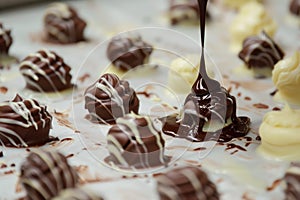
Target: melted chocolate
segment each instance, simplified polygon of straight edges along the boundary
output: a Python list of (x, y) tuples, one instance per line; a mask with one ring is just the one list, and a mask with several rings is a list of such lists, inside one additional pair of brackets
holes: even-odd
[[(164, 133), (172, 136), (184, 138), (194, 141), (200, 142), (210, 140), (223, 142), (230, 141), (232, 138), (245, 136), (249, 131), (250, 119), (247, 117), (236, 117), (236, 101), (235, 97), (231, 96), (227, 90), (221, 86), (219, 82), (210, 78), (207, 74), (205, 63), (204, 52), (205, 26), (206, 10), (207, 0), (198, 0), (200, 13), (200, 21), (201, 41), (202, 49), (199, 74), (197, 79), (193, 85), (191, 93), (187, 97), (185, 101), (184, 110), (182, 120), (173, 115), (166, 118), (163, 128)], [(215, 122), (223, 124), (231, 121), (232, 123), (219, 130), (209, 132), (202, 130), (207, 122)]]

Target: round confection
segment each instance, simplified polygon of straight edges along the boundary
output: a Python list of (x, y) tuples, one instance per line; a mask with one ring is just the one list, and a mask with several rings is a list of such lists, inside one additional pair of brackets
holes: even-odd
[(284, 57), (284, 54), (280, 47), (268, 36), (266, 32), (263, 31), (260, 35), (256, 36), (251, 36), (245, 39), (243, 43), (243, 47), (239, 54), (240, 59), (242, 59), (248, 67), (249, 68), (268, 68), (271, 70), (273, 69), (276, 63)]
[(90, 191), (86, 190), (82, 188), (69, 188), (71, 189), (66, 189), (61, 192), (60, 193), (57, 197), (51, 199), (54, 200), (103, 200), (103, 198), (94, 194)]
[(127, 71), (138, 66), (148, 63), (149, 59), (150, 56), (153, 50), (152, 46), (148, 43), (144, 42), (140, 36), (130, 37), (118, 37), (120, 36), (112, 38), (112, 39), (108, 45), (107, 50), (107, 56), (111, 62), (112, 62), (115, 67), (124, 71)]
[(147, 168), (155, 166), (163, 165), (165, 164), (164, 149), (164, 145), (165, 143), (161, 133), (154, 125), (152, 121), (149, 117), (145, 116), (140, 116), (133, 114), (129, 114), (124, 117), (118, 118), (115, 125), (111, 127), (108, 133), (107, 139), (108, 143), (108, 148), (110, 155), (110, 161), (114, 162), (114, 164), (120, 165), (124, 167)]
[(300, 0), (291, 0), (289, 8), (290, 12), (294, 15), (300, 17)]
[(84, 30), (86, 26), (86, 22), (79, 17), (75, 9), (68, 5), (63, 3), (52, 3), (46, 11), (44, 18), (44, 27), (46, 35), (46, 39), (51, 42), (66, 44), (71, 43), (75, 43), (84, 40)]
[[(200, 11), (199, 9), (197, 0), (170, 0), (169, 11), (170, 23), (173, 25), (175, 25), (183, 23), (194, 24), (198, 24), (199, 22)], [(206, 14), (208, 18), (210, 16), (208, 12)]]
[(8, 55), (9, 49), (12, 44), (13, 40), (11, 36), (11, 30), (9, 30), (5, 29), (2, 23), (0, 21), (0, 56), (3, 55)]
[(0, 103), (0, 139), (1, 143), (7, 146), (24, 147), (38, 145), (42, 145), (49, 141), (49, 132), (51, 128), (52, 116), (48, 112), (46, 107), (39, 104), (36, 100), (30, 99), (24, 99), (17, 94), (16, 97), (11, 101), (4, 102)]
[(21, 166), (21, 170), (20, 181), (26, 191), (27, 195), (27, 199), (36, 199), (43, 200), (50, 199), (57, 196), (63, 189), (75, 187), (78, 181), (78, 176), (75, 170), (69, 165), (65, 156), (57, 152), (51, 151), (48, 152), (40, 150), (36, 150), (29, 155)]
[(126, 114), (131, 112), (138, 113), (139, 107), (139, 100), (134, 90), (129, 85), (128, 81), (124, 80), (120, 80), (116, 75), (107, 73), (101, 76), (99, 80), (86, 89), (85, 94), (85, 108), (89, 111), (92, 121), (107, 124), (114, 124), (117, 118), (122, 117)]
[(71, 82), (72, 76), (70, 73), (71, 68), (66, 64), (62, 58), (52, 51), (45, 50), (41, 50), (28, 56), (21, 62), (20, 67), (20, 71), (24, 77), (26, 81), (26, 87), (31, 90), (39, 92), (57, 92), (68, 89), (72, 88), (74, 86)]
[(205, 200), (203, 199), (210, 200), (219, 200), (219, 195), (215, 184), (210, 181), (205, 172), (196, 167), (185, 167), (181, 168), (175, 169), (163, 174), (156, 177), (157, 183), (157, 189), (161, 200)]
[(290, 167), (287, 171), (285, 175), (284, 179), (286, 183), (286, 191), (285, 189), (286, 196), (285, 200), (296, 200), (300, 199), (300, 163), (292, 163)]

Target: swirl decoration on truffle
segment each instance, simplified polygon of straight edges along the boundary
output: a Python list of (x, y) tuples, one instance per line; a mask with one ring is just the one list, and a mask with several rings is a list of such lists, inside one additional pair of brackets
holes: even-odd
[(86, 89), (85, 94), (85, 108), (89, 111), (92, 121), (107, 124), (114, 124), (117, 118), (122, 117), (126, 114), (131, 112), (138, 113), (139, 105), (139, 100), (134, 90), (129, 85), (128, 81), (124, 80), (120, 80), (116, 75), (107, 73), (101, 76), (99, 80)]
[(283, 59), (284, 55), (283, 51), (280, 48), (267, 34), (265, 31), (262, 31), (260, 35), (256, 36), (251, 36), (245, 39), (243, 43), (243, 48), (240, 52), (239, 54), (239, 58), (243, 60), (248, 67), (249, 68), (269, 68), (272, 70), (277, 62), (282, 59)]
[(6, 146), (25, 147), (36, 145), (42, 145), (49, 141), (49, 133), (51, 126), (52, 120), (52, 116), (47, 112), (47, 108), (45, 106), (41, 106), (36, 100), (30, 99), (24, 99), (18, 95), (11, 101), (0, 102), (0, 140), (1, 144)]
[[(198, 23), (198, 19), (200, 15), (200, 11), (198, 5), (197, 0), (170, 0), (169, 12), (171, 24), (174, 25), (175, 25), (186, 22), (193, 23)], [(207, 11), (206, 16), (206, 17), (210, 17), (209, 13)]]
[(127, 71), (138, 66), (148, 63), (150, 55), (152, 54), (153, 49), (151, 45), (143, 41), (141, 37), (139, 36), (134, 36), (122, 37), (118, 36), (113, 38), (112, 39), (108, 45), (107, 50), (107, 56), (116, 68), (120, 69), (124, 71)]
[(0, 56), (3, 55), (7, 55), (9, 51), (9, 49), (12, 44), (13, 40), (11, 36), (11, 30), (9, 30), (5, 29), (2, 23), (0, 21)]
[(75, 9), (63, 3), (52, 3), (46, 11), (44, 18), (44, 26), (46, 34), (47, 39), (51, 42), (62, 43), (62, 44), (75, 43), (84, 40), (84, 30), (86, 26), (86, 22), (81, 19), (78, 15)]
[(291, 0), (289, 8), (290, 12), (294, 15), (298, 17), (300, 17), (300, 0)]
[(103, 200), (103, 198), (92, 193), (92, 192), (85, 190), (87, 189), (77, 188), (73, 188), (69, 189), (66, 189), (61, 192), (60, 192), (59, 196), (51, 199), (53, 200)]
[[(194, 141), (200, 142), (210, 140), (217, 140), (221, 142), (230, 141), (232, 138), (245, 136), (249, 131), (250, 119), (247, 117), (237, 117), (236, 112), (236, 101), (234, 97), (230, 95), (228, 91), (221, 86), (219, 82), (210, 78), (207, 73), (206, 70), (204, 55), (205, 22), (205, 17), (207, 0), (199, 0), (201, 35), (202, 52), (201, 57), (199, 75), (192, 88), (191, 92), (187, 97), (185, 101), (183, 115), (182, 119), (178, 119), (173, 115), (166, 118), (166, 121), (163, 127), (163, 131), (164, 133), (172, 136), (184, 138)], [(205, 130), (207, 126), (209, 129)]]
[(48, 152), (40, 150), (35, 150), (30, 154), (22, 165), (21, 170), (20, 181), (27, 193), (27, 198), (34, 200), (45, 200), (50, 199), (57, 196), (63, 189), (70, 188), (74, 188), (78, 181), (78, 176), (75, 170), (69, 165), (65, 156), (57, 152), (51, 151)]
[(54, 52), (44, 49), (32, 54), (28, 56), (21, 62), (20, 67), (20, 71), (24, 77), (26, 81), (26, 87), (34, 91), (43, 92), (57, 92), (68, 89), (72, 88), (74, 86), (71, 82), (72, 77), (70, 73), (71, 68), (65, 63), (63, 59)]
[(219, 200), (219, 195), (217, 189), (214, 183), (209, 180), (205, 172), (204, 172), (198, 168), (194, 167), (185, 167), (181, 168), (175, 169), (163, 174), (156, 177), (157, 183), (157, 189), (161, 200), (205, 200), (203, 199), (212, 200)]
[(295, 200), (300, 199), (300, 163), (292, 163), (290, 167), (287, 171), (285, 176), (284, 179), (286, 183), (286, 191), (285, 189), (286, 196), (285, 200)]
[(123, 167), (140, 168), (149, 168), (155, 166), (163, 165), (166, 163), (166, 159), (164, 155), (164, 146), (165, 142), (160, 132), (151, 119), (147, 116), (139, 116), (132, 113), (120, 118), (118, 118), (115, 125), (111, 127), (107, 135), (108, 147), (110, 154), (109, 160), (115, 164), (120, 165)]

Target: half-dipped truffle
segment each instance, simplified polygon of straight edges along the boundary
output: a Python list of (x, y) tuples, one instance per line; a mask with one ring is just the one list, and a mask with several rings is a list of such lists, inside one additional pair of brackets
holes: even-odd
[(285, 175), (284, 179), (286, 183), (286, 187), (285, 191), (286, 195), (285, 199), (288, 200), (296, 200), (300, 199), (300, 163), (292, 163), (290, 167), (287, 171)]
[(0, 56), (7, 55), (8, 55), (9, 49), (12, 44), (13, 40), (11, 36), (11, 30), (5, 29), (2, 23), (0, 21)]
[(162, 174), (156, 177), (157, 183), (157, 189), (161, 200), (205, 200), (203, 199), (210, 200), (219, 200), (219, 195), (217, 189), (214, 183), (211, 182), (205, 172), (196, 167), (184, 167), (182, 168), (178, 168), (170, 171), (164, 174)]
[(149, 58), (153, 50), (152, 46), (149, 44), (143, 41), (143, 39), (139, 36), (131, 36), (125, 37), (115, 36), (109, 43), (107, 49), (107, 56), (112, 63), (115, 67), (124, 71), (127, 71), (138, 66), (145, 64), (147, 64), (149, 60)]
[(32, 99), (24, 99), (18, 95), (11, 101), (0, 102), (0, 142), (6, 146), (24, 147), (38, 145), (42, 145), (50, 140), (49, 136), (49, 132), (51, 128), (52, 116), (47, 112), (47, 107), (39, 104), (36, 100)]
[(52, 200), (103, 200), (103, 198), (97, 195), (96, 195), (92, 192), (82, 188), (68, 188), (70, 189), (66, 189), (59, 193), (60, 194), (56, 197), (51, 199)]
[(72, 76), (70, 73), (71, 68), (66, 64), (62, 58), (52, 51), (45, 50), (41, 50), (28, 56), (21, 62), (20, 67), (20, 71), (24, 77), (26, 81), (26, 87), (31, 90), (41, 92), (57, 92), (68, 89), (72, 88), (74, 86), (71, 82)]
[(92, 121), (107, 124), (114, 124), (117, 118), (122, 117), (126, 114), (131, 112), (138, 113), (139, 107), (139, 100), (134, 90), (130, 86), (128, 81), (124, 80), (120, 80), (116, 75), (112, 74), (105, 74), (100, 77), (100, 79), (89, 87), (87, 89), (85, 92), (85, 108), (89, 111)]
[(78, 176), (75, 170), (69, 165), (65, 156), (58, 152), (53, 151), (49, 151), (35, 150), (33, 153), (32, 151), (21, 166), (21, 170), (20, 181), (26, 191), (27, 195), (27, 199), (32, 200), (37, 199), (42, 200), (46, 200), (58, 196), (61, 191), (67, 188), (74, 188), (78, 181)]
[(239, 58), (242, 59), (249, 69), (254, 69), (254, 71), (266, 69), (271, 72), (273, 69), (276, 63), (284, 57), (284, 54), (280, 47), (267, 35), (267, 33), (263, 31), (260, 35), (256, 36), (251, 36), (245, 39), (243, 43), (243, 47), (241, 51), (239, 53)]
[(156, 166), (163, 165), (167, 162), (164, 156), (164, 145), (165, 143), (161, 133), (155, 125), (153, 121), (147, 116), (139, 116), (132, 113), (120, 118), (118, 118), (115, 125), (111, 127), (108, 133), (107, 139), (108, 143), (108, 148), (110, 155), (110, 161), (114, 163), (123, 167), (146, 168)]
[(80, 18), (75, 9), (68, 5), (63, 3), (52, 3), (48, 8), (44, 16), (44, 28), (46, 36), (46, 40), (50, 42), (66, 44), (71, 43), (75, 43), (84, 40), (84, 30), (86, 26), (86, 22)]

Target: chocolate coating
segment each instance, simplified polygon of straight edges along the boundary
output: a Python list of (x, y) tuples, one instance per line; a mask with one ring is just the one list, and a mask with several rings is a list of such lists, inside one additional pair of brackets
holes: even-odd
[(175, 169), (163, 174), (156, 177), (157, 183), (157, 189), (161, 200), (205, 200), (203, 199), (210, 200), (219, 200), (219, 195), (217, 189), (214, 183), (209, 180), (205, 172), (196, 167), (185, 167), (181, 168)]
[(272, 70), (277, 62), (282, 59), (283, 59), (284, 55), (284, 54), (280, 47), (263, 31), (260, 35), (256, 36), (251, 36), (245, 39), (243, 43), (243, 48), (240, 52), (239, 54), (239, 58), (243, 60), (248, 67), (249, 68), (269, 68)]
[[(200, 11), (198, 5), (197, 0), (170, 0), (169, 11), (170, 18), (170, 22), (172, 25), (176, 25), (184, 22), (197, 23), (200, 15)], [(211, 17), (210, 16), (208, 12), (206, 13), (207, 17)]]
[(36, 150), (35, 152), (30, 153), (30, 154), (22, 165), (21, 168), (20, 182), (21, 182), (27, 194), (27, 199), (31, 200), (36, 199), (43, 200), (50, 199), (57, 196), (63, 189), (75, 187), (78, 181), (78, 176), (76, 172), (68, 163), (66, 158), (61, 154), (57, 152), (51, 151), (48, 152), (40, 150)]
[(0, 142), (6, 146), (24, 147), (38, 145), (42, 145), (50, 140), (49, 136), (49, 132), (51, 127), (52, 120), (52, 116), (48, 112), (46, 107), (39, 104), (36, 100), (30, 99), (24, 99), (17, 95), (12, 101), (8, 101), (0, 103)]
[(290, 167), (287, 171), (285, 176), (284, 179), (287, 185), (285, 192), (286, 194), (286, 200), (296, 200), (300, 199), (300, 163), (292, 163)]
[(92, 192), (84, 190), (85, 189), (79, 188), (73, 188), (69, 189), (66, 189), (61, 192), (60, 192), (59, 196), (51, 199), (53, 200), (103, 200), (103, 198), (92, 193)]
[(84, 30), (86, 26), (86, 22), (79, 17), (75, 9), (68, 5), (63, 3), (52, 3), (46, 11), (44, 18), (44, 28), (46, 35), (46, 39), (51, 42), (64, 44), (73, 43), (79, 42), (84, 40)]
[(110, 153), (110, 161), (118, 165), (125, 167), (146, 168), (154, 166), (164, 165), (166, 161), (164, 155), (164, 147), (165, 143), (160, 131), (156, 128), (150, 118), (145, 116), (140, 116), (133, 114), (129, 114), (125, 116), (117, 119), (116, 125), (112, 126), (108, 133), (107, 139), (108, 141), (108, 149)]
[(124, 71), (127, 71), (138, 66), (148, 63), (149, 58), (153, 50), (152, 46), (148, 43), (144, 42), (140, 36), (135, 36), (137, 37), (114, 37), (110, 42), (108, 45), (107, 50), (107, 56), (113, 64), (116, 67)]
[(0, 21), (0, 56), (3, 55), (8, 55), (9, 49), (12, 44), (13, 40), (11, 36), (11, 30), (9, 30), (5, 29), (2, 23)]
[(89, 87), (87, 89), (85, 92), (85, 108), (88, 110), (93, 121), (106, 124), (114, 124), (117, 118), (122, 117), (126, 114), (131, 112), (138, 113), (139, 105), (139, 100), (134, 90), (129, 85), (128, 81), (124, 80), (120, 80), (116, 75), (107, 73), (101, 76), (99, 80)]
[(300, 17), (300, 0), (291, 0), (290, 4), (289, 9), (292, 14), (297, 16)]
[(66, 64), (62, 58), (52, 51), (45, 50), (41, 50), (37, 52), (28, 56), (21, 62), (20, 67), (20, 71), (24, 77), (26, 81), (26, 87), (34, 91), (43, 92), (57, 92), (68, 89), (72, 88), (74, 86), (71, 82), (72, 77), (70, 73), (71, 68)]

